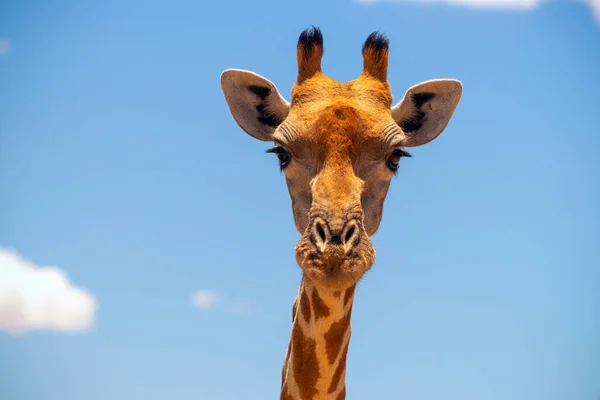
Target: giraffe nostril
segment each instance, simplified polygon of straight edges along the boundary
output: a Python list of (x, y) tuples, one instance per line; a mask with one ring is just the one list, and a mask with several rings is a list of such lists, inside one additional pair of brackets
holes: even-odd
[(347, 251), (349, 251), (359, 243), (360, 239), (360, 234), (358, 224), (354, 221), (350, 221), (347, 226), (344, 235), (344, 245)]
[(356, 230), (356, 229), (355, 225), (352, 225), (347, 231), (344, 239), (344, 243), (349, 243), (351, 240)]
[(326, 234), (321, 222), (317, 221), (316, 224), (316, 230), (322, 242), (325, 242), (326, 240)]
[[(309, 236), (309, 240), (322, 252), (329, 246), (333, 247), (342, 246), (348, 252), (357, 245), (360, 240), (360, 228), (356, 220), (349, 220), (343, 227), (342, 229), (331, 230), (331, 227), (328, 222), (320, 218), (318, 218), (313, 222)], [(339, 222), (334, 225), (337, 226), (341, 225)]]

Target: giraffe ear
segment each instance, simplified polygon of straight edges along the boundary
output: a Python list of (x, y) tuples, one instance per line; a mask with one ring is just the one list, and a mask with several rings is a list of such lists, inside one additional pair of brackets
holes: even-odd
[(447, 126), (462, 95), (462, 85), (460, 81), (451, 79), (436, 79), (423, 82), (408, 89), (402, 100), (392, 107), (391, 112), (394, 119), (402, 129), (406, 136), (403, 145), (407, 147), (416, 147), (427, 143), (437, 138)]
[(261, 141), (270, 141), (274, 131), (288, 115), (290, 104), (282, 97), (273, 83), (259, 75), (249, 71), (234, 69), (227, 69), (221, 75), (221, 84), (223, 92), (231, 113), (237, 123), (247, 134)]

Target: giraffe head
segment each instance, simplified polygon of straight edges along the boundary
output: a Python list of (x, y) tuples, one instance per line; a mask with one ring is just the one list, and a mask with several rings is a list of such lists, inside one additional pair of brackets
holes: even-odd
[(382, 216), (383, 206), (391, 180), (398, 170), (400, 159), (411, 155), (404, 149), (426, 144), (439, 136), (447, 125), (461, 97), (462, 85), (458, 80), (439, 79), (423, 82), (409, 88), (400, 101), (394, 104), (387, 77), (389, 43), (385, 36), (375, 32), (368, 37), (362, 48), (364, 61), (363, 72), (358, 78), (343, 84), (322, 73), (323, 38), (319, 29), (313, 27), (301, 33), (297, 47), (298, 75), (291, 94), (291, 103), (285, 100), (272, 82), (252, 72), (234, 69), (224, 71), (221, 76), (222, 89), (234, 119), (247, 134), (261, 141), (273, 142), (274, 147), (266, 152), (275, 153), (287, 181), (296, 227), (302, 236), (296, 248), (296, 258), (305, 275), (318, 287), (335, 291), (347, 288), (357, 283), (374, 262), (375, 254), (370, 238), (378, 229)]

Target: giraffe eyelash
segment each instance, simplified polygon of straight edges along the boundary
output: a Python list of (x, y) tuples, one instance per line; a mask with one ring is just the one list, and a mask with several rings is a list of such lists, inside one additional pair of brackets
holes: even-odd
[(290, 154), (281, 146), (277, 146), (270, 149), (266, 150), (266, 153), (273, 153), (277, 155), (279, 162), (281, 172), (282, 171), (287, 167), (290, 161)]
[(281, 154), (286, 152), (284, 148), (280, 146), (276, 146), (276, 147), (271, 148), (265, 151), (267, 153)]
[[(410, 158), (412, 155), (406, 151), (402, 149), (395, 149), (386, 161), (386, 163), (389, 169), (393, 172), (394, 176), (398, 173), (399, 167), (399, 162), (401, 158), (406, 157)], [(395, 157), (399, 158), (397, 162), (392, 161), (392, 157)]]
[(392, 153), (401, 157), (407, 157), (412, 158), (412, 155), (408, 152), (404, 150), (400, 149), (397, 149)]

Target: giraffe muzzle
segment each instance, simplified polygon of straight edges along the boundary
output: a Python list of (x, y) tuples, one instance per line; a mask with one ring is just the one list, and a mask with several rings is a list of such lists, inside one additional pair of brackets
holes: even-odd
[(360, 219), (352, 218), (345, 221), (339, 220), (329, 220), (319, 216), (312, 218), (308, 227), (296, 247), (296, 258), (299, 265), (305, 273), (314, 283), (327, 289), (338, 290), (344, 289), (358, 282), (365, 272), (369, 270), (373, 264), (375, 256), (375, 251)]
[(309, 234), (309, 239), (321, 253), (325, 253), (329, 249), (339, 246), (344, 254), (348, 254), (360, 243), (360, 226), (358, 221), (353, 219), (344, 224), (339, 224), (331, 226), (328, 222), (321, 218), (316, 218), (313, 222)]

